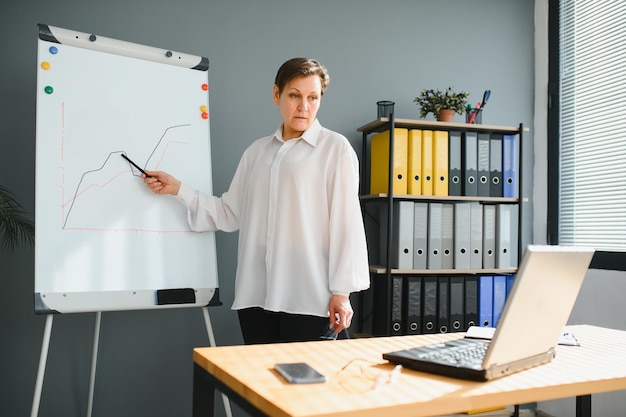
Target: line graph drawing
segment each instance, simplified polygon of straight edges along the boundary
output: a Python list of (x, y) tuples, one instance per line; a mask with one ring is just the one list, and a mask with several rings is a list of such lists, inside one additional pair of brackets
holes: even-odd
[[(208, 107), (208, 70), (163, 62), (159, 47), (154, 60), (148, 59), (156, 49), (122, 41), (120, 53), (100, 49), (102, 36), (96, 41), (76, 42), (83, 34), (62, 30), (63, 38), (72, 42), (53, 42), (40, 38), (38, 42), (38, 59), (52, 62), (48, 70), (37, 67), (36, 185), (35, 214), (37, 225), (35, 249), (35, 280), (36, 310), (43, 312), (75, 312), (162, 308), (156, 304), (155, 290), (175, 288), (195, 288), (198, 305), (207, 305), (217, 287), (216, 243), (214, 232), (197, 233), (191, 230), (187, 221), (186, 208), (177, 197), (156, 195), (144, 184), (139, 171), (119, 155), (123, 154), (146, 171), (167, 171), (191, 187), (212, 194), (212, 176), (210, 119), (203, 116)], [(51, 56), (50, 46), (59, 52)], [(54, 87), (53, 92), (46, 92), (46, 86)]]
[[(70, 224), (70, 217), (76, 206), (83, 200), (93, 208), (102, 205), (89, 201), (91, 192), (110, 188), (116, 183), (123, 179), (125, 174), (130, 172), (133, 177), (140, 177), (141, 173), (135, 172), (135, 168), (128, 162), (121, 161), (128, 166), (128, 169), (122, 169), (120, 164), (114, 156), (119, 155), (127, 154), (126, 150), (114, 150), (109, 153), (101, 164), (96, 168), (88, 170), (82, 173), (71, 197), (68, 201), (63, 201), (62, 209), (68, 208), (63, 218), (62, 230), (85, 229), (102, 229), (102, 226), (98, 227), (90, 227), (86, 224)], [(146, 161), (143, 165), (144, 170), (151, 166), (150, 170), (158, 170), (161, 164), (166, 158), (171, 145), (175, 144), (180, 145), (188, 145), (188, 142), (172, 139), (164, 143), (164, 141), (169, 132), (173, 130), (190, 126), (190, 124), (180, 124), (172, 126), (166, 128), (152, 149)], [(129, 228), (137, 232), (138, 228)], [(157, 160), (151, 165), (152, 159)], [(161, 149), (160, 156), (157, 152)], [(121, 230), (117, 226), (115, 230)]]

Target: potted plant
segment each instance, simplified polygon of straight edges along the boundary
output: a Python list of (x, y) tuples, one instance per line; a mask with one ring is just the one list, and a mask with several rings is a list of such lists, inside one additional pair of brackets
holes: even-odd
[(465, 112), (468, 100), (469, 93), (464, 91), (456, 92), (450, 86), (445, 90), (425, 89), (421, 91), (419, 96), (415, 97), (414, 101), (420, 108), (420, 117), (425, 118), (429, 113), (433, 113), (438, 121), (452, 121), (455, 113), (462, 114)]
[(26, 213), (20, 204), (16, 200), (12, 193), (5, 187), (0, 184), (0, 246), (5, 249), (12, 251), (17, 248), (21, 240), (26, 239), (30, 244), (34, 243), (35, 233), (35, 229), (34, 222), (27, 217)]

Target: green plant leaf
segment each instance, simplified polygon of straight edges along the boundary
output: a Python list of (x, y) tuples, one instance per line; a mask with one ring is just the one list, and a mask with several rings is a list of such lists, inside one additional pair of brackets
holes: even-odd
[(0, 184), (0, 246), (4, 249), (12, 252), (24, 241), (34, 245), (35, 233), (35, 227), (34, 222), (29, 219), (26, 212), (17, 201), (12, 193), (5, 187)]
[(430, 113), (436, 116), (441, 109), (450, 109), (459, 114), (465, 114), (469, 93), (465, 91), (455, 92), (450, 85), (445, 91), (430, 89), (425, 89), (412, 101), (420, 107), (420, 117), (424, 118)]

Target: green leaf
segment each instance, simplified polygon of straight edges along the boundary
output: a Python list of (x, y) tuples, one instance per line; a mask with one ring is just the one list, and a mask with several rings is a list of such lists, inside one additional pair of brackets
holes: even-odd
[(449, 86), (446, 90), (442, 91), (441, 90), (427, 89), (422, 90), (419, 95), (412, 101), (420, 107), (420, 117), (424, 118), (430, 113), (436, 116), (441, 109), (450, 109), (459, 114), (463, 114), (466, 109), (469, 93), (464, 91), (460, 92), (456, 92)]
[(35, 233), (35, 227), (34, 222), (30, 220), (25, 211), (17, 201), (12, 193), (5, 187), (0, 184), (0, 246), (4, 249), (12, 252), (24, 241), (34, 245)]

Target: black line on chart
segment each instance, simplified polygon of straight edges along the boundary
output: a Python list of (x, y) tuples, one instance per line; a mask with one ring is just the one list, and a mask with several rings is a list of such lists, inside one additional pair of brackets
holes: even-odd
[[(94, 173), (103, 170), (111, 158), (112, 155), (121, 154), (128, 154), (124, 151), (119, 150), (110, 152), (109, 154), (99, 168), (87, 171), (82, 174), (72, 198), (71, 203), (64, 220), (62, 228), (65, 229), (70, 215), (75, 203), (83, 182), (88, 174)], [(190, 126), (190, 124), (183, 124), (167, 127), (157, 142), (144, 165), (143, 168), (145, 170), (169, 130), (182, 127)], [(128, 164), (131, 169), (132, 176), (140, 176), (140, 174), (135, 174), (134, 168), (129, 162)]]

